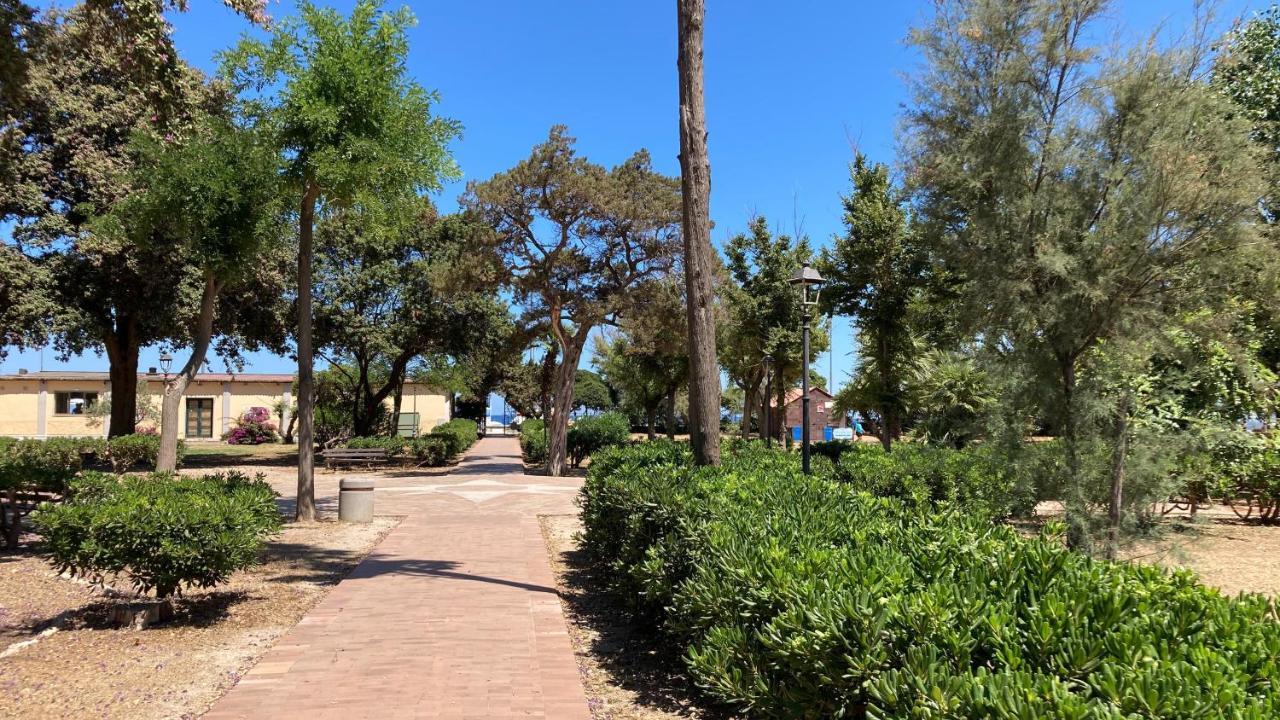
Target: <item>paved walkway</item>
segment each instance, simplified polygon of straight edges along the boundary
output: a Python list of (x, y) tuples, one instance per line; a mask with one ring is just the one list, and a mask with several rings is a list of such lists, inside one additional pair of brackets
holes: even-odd
[(573, 501), (580, 479), (524, 476), (516, 440), (508, 438), (481, 439), (460, 465), (447, 475), (382, 474), (376, 494), (377, 513), (407, 516), (363, 562), (290, 631), (205, 716), (205, 720), (256, 719), (540, 718), (586, 720), (590, 717), (536, 516), (574, 511)]

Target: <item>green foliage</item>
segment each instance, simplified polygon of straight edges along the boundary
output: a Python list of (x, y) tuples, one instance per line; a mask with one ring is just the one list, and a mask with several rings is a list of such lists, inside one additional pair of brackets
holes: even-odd
[(585, 410), (604, 411), (613, 408), (616, 404), (609, 387), (599, 374), (586, 370), (580, 369), (576, 372), (574, 387), (574, 410)]
[[(160, 439), (158, 435), (138, 433), (110, 438), (107, 444), (108, 459), (116, 473), (124, 473), (141, 465), (154, 468), (159, 453)], [(186, 451), (185, 443), (179, 440), (177, 457), (179, 465)]]
[(79, 439), (59, 438), (45, 440), (0, 438), (0, 490), (17, 490), (23, 492), (63, 493), (82, 466), (82, 455), (87, 445)]
[(538, 464), (546, 462), (547, 458), (547, 447), (546, 426), (543, 420), (535, 418), (524, 420), (520, 428), (520, 443), (523, 455), (527, 462)]
[(584, 417), (576, 420), (569, 430), (567, 442), (570, 459), (574, 467), (579, 466), (584, 459), (607, 447), (624, 444), (630, 442), (630, 422), (626, 415), (618, 412), (611, 412), (595, 416)]
[(445, 440), (448, 457), (451, 458), (465, 451), (475, 444), (479, 437), (478, 426), (475, 421), (463, 418), (456, 418), (437, 426), (431, 431), (430, 436), (436, 437)]
[(367, 436), (365, 437), (355, 437), (348, 440), (345, 444), (345, 448), (360, 449), (384, 449), (389, 458), (394, 458), (404, 453), (411, 443), (408, 439), (398, 436)]
[(57, 570), (101, 582), (114, 574), (124, 574), (141, 593), (153, 590), (160, 599), (180, 592), (184, 586), (206, 588), (224, 582), (232, 572), (256, 563), (267, 539), (279, 530), (281, 521), (275, 502), (276, 494), (260, 475), (255, 480), (236, 472), (198, 477), (185, 477), (162, 474), (116, 478), (90, 472), (74, 485), (70, 499), (62, 504), (41, 506), (33, 521)]
[(409, 448), (415, 458), (420, 464), (433, 467), (445, 466), (454, 455), (450, 451), (452, 444), (448, 438), (432, 434), (416, 437), (411, 442)]
[(583, 491), (584, 544), (620, 594), (661, 625), (683, 652), (691, 677), (709, 697), (753, 716), (781, 718), (1114, 718), (1274, 717), (1279, 711), (1280, 643), (1272, 602), (1257, 595), (1231, 599), (1197, 584), (1189, 574), (1100, 561), (1069, 551), (1051, 539), (1028, 538), (944, 502), (930, 512), (898, 499), (877, 497), (799, 470), (793, 456), (749, 446), (732, 453), (721, 468), (693, 468), (686, 447), (657, 442), (602, 453), (595, 458)]

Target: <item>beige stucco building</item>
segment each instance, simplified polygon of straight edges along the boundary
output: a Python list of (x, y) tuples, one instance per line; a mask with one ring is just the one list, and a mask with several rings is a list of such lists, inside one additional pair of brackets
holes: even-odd
[[(107, 372), (50, 371), (30, 373), (21, 372), (11, 375), (0, 375), (0, 436), (36, 438), (106, 436), (108, 419), (88, 412), (93, 405), (109, 397), (110, 387)], [(286, 374), (246, 374), (199, 374), (186, 390), (180, 410), (179, 436), (191, 441), (218, 441), (232, 426), (235, 419), (254, 407), (266, 408), (283, 427), (289, 424), (288, 410), (293, 404), (292, 390), (293, 376)], [(425, 432), (449, 419), (451, 412), (449, 397), (434, 388), (416, 383), (405, 383), (401, 408), (401, 427), (412, 432)], [(139, 387), (155, 394), (158, 408), (164, 379), (158, 374), (139, 375)], [(283, 419), (276, 414), (278, 407), (286, 408)]]

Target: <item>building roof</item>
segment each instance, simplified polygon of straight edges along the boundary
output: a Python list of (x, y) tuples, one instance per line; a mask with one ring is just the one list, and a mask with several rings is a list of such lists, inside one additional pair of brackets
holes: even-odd
[[(802, 397), (802, 392), (800, 388), (791, 388), (785, 395), (785, 404), (789, 405)], [(830, 399), (834, 399), (834, 396), (823, 388), (819, 387), (810, 387), (810, 394), (811, 397), (817, 394), (823, 395)]]
[[(0, 375), (0, 380), (25, 380), (99, 381), (104, 382), (109, 381), (109, 373), (104, 371), (67, 371), (58, 370), (54, 371), (21, 372), (12, 374)], [(233, 374), (229, 373), (197, 373), (195, 382), (226, 382), (230, 381), (256, 383), (291, 383), (295, 377), (290, 374), (251, 373)], [(138, 373), (139, 379), (163, 379), (162, 373)]]

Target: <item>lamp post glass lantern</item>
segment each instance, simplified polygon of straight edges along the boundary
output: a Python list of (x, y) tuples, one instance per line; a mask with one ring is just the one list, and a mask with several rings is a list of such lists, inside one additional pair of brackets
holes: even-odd
[(173, 358), (168, 352), (164, 352), (159, 356), (159, 361), (162, 372), (167, 380), (168, 375), (171, 367)]
[(810, 329), (813, 307), (817, 305), (823, 279), (820, 274), (806, 263), (788, 282), (800, 288), (803, 313), (802, 340), (802, 429), (801, 437), (802, 467), (806, 474), (810, 474), (810, 404), (809, 381)]

